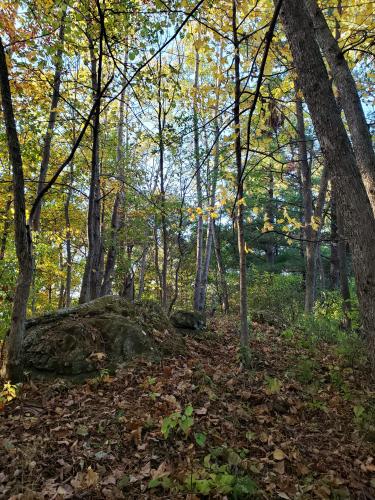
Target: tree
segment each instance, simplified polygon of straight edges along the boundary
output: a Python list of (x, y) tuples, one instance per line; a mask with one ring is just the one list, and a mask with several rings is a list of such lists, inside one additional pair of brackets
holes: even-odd
[(237, 174), (237, 182), (236, 186), (237, 190), (236, 217), (237, 240), (239, 257), (239, 277), (240, 299), (240, 339), (241, 345), (244, 350), (248, 350), (249, 334), (249, 326), (247, 317), (248, 313), (247, 271), (245, 246), (244, 223), (244, 187), (241, 136), (240, 117), (241, 85), (240, 62), (240, 45), (238, 37), (237, 12), (236, 0), (233, 0), (232, 7), (232, 22), (234, 53), (234, 73), (235, 71), (234, 84), (235, 88), (234, 93), (234, 103), (233, 112), (234, 116), (235, 150), (235, 155)]
[(33, 272), (33, 255), (30, 228), (27, 223), (26, 218), (25, 187), (21, 150), (14, 115), (7, 63), (3, 43), (0, 37), (0, 83), (3, 111), (7, 137), (8, 149), (13, 172), (13, 193), (15, 240), (19, 271), (13, 302), (12, 318), (7, 343), (5, 347), (5, 352), (3, 369), (5, 376), (13, 381), (20, 381), (23, 375), (22, 364), (22, 344), (25, 324), (26, 312)]
[(375, 215), (375, 155), (372, 143), (372, 139), (360, 99), (358, 93), (355, 82), (344, 53), (340, 47), (338, 41), (332, 33), (321, 10), (318, 5), (316, 0), (304, 0), (313, 21), (316, 37), (320, 47), (327, 61), (332, 74), (334, 83), (339, 92), (340, 104), (345, 114), (348, 125), (359, 170), (368, 196)]
[(353, 257), (353, 265), (361, 311), (369, 350), (369, 355), (373, 370), (375, 370), (375, 272), (373, 264), (375, 257), (375, 222), (371, 206), (358, 169), (352, 149), (331, 88), (328, 75), (315, 38), (312, 23), (307, 10), (296, 0), (285, 0), (281, 10), (281, 17), (291, 50), (301, 86), (324, 154), (327, 162), (331, 178), (337, 193), (337, 206), (344, 221), (344, 229)]

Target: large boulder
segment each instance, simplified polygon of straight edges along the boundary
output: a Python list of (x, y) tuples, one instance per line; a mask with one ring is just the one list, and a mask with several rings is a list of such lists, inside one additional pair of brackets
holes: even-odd
[(199, 312), (193, 311), (177, 310), (171, 315), (170, 319), (172, 323), (176, 328), (186, 330), (192, 330), (199, 331), (205, 328), (206, 324), (206, 320), (205, 315)]
[(106, 296), (76, 307), (55, 312), (27, 321), (23, 350), (25, 369), (33, 375), (42, 375), (74, 376), (93, 373), (103, 366), (110, 367), (132, 360), (139, 355), (160, 355), (164, 350), (168, 351), (175, 336), (173, 326), (159, 306), (152, 302), (132, 303), (125, 299), (117, 296)]

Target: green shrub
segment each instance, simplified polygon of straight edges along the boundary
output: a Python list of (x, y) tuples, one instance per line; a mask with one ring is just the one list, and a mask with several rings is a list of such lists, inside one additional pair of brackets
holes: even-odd
[(276, 274), (268, 272), (260, 272), (255, 268), (253, 268), (250, 277), (249, 300), (249, 307), (252, 318), (258, 321), (263, 321), (285, 327), (293, 323), (301, 313), (303, 308), (303, 300), (302, 279), (300, 275), (285, 274)]
[[(314, 307), (314, 316), (318, 318), (325, 318), (335, 323), (339, 326), (344, 325), (346, 319), (344, 314), (343, 299), (339, 290), (324, 290), (320, 295)], [(348, 314), (351, 322), (351, 328), (356, 331), (360, 326), (360, 317), (357, 297), (354, 288), (351, 292), (351, 300), (350, 302), (351, 310)]]

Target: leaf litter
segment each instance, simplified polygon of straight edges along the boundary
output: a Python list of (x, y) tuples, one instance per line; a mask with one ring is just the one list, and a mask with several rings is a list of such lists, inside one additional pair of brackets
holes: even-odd
[[(252, 341), (253, 367), (246, 370), (240, 365), (236, 317), (213, 319), (207, 332), (186, 337), (186, 353), (164, 358), (159, 364), (141, 359), (118, 370), (114, 376), (105, 375), (74, 386), (63, 381), (26, 383), (17, 397), (0, 412), (0, 498), (15, 500), (85, 498), (96, 499), (201, 498), (207, 495), (211, 498), (358, 499), (375, 499), (375, 441), (361, 431), (364, 395), (370, 401), (374, 393), (365, 371), (356, 368), (333, 370), (341, 364), (331, 345), (322, 343), (312, 351), (297, 342), (283, 339), (275, 328), (255, 323)], [(236, 476), (251, 477), (257, 492), (236, 494), (222, 480)], [(162, 433), (162, 425), (168, 428), (168, 437)], [(313, 365), (313, 376), (307, 373)]]

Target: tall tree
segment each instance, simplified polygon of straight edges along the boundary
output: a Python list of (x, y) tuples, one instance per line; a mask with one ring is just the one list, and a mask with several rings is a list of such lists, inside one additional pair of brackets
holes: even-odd
[(91, 26), (88, 26), (87, 36), (89, 45), (90, 59), (91, 79), (95, 109), (92, 125), (92, 138), (91, 171), (88, 215), (87, 224), (88, 240), (89, 244), (80, 297), (80, 302), (84, 303), (100, 296), (101, 276), (100, 268), (103, 248), (102, 244), (101, 223), (101, 201), (100, 178), (100, 121), (102, 90), (103, 56), (104, 28), (104, 16), (99, 4), (97, 3), (100, 22), (100, 29), (98, 45), (98, 52), (96, 55), (94, 41), (90, 31)]
[(198, 123), (198, 101), (199, 79), (200, 58), (198, 48), (195, 48), (195, 61), (194, 84), (193, 111), (194, 143), (195, 175), (196, 180), (197, 202), (198, 213), (197, 218), (196, 251), (196, 264), (194, 288), (194, 309), (198, 311), (202, 310), (201, 295), (204, 250), (203, 247), (204, 242), (203, 233), (203, 209), (202, 180), (200, 158), (199, 132)]
[(353, 258), (353, 265), (362, 317), (369, 349), (369, 356), (374, 373), (375, 371), (375, 269), (373, 265), (375, 257), (375, 222), (371, 206), (358, 169), (353, 152), (332, 91), (327, 71), (316, 41), (311, 19), (305, 7), (297, 0), (284, 0), (281, 10), (281, 17), (291, 50), (302, 90), (304, 94), (321, 147), (326, 158), (332, 181), (336, 187), (338, 209), (344, 220), (344, 230), (350, 246)]
[[(64, 5), (61, 19), (58, 40), (58, 46), (55, 58), (55, 71), (52, 86), (52, 90), (50, 110), (47, 128), (43, 142), (42, 157), (39, 174), (38, 185), (38, 193), (40, 193), (44, 187), (45, 181), (47, 175), (50, 158), (52, 140), (56, 122), (57, 112), (57, 108), (60, 96), (60, 90), (63, 65), (63, 49), (65, 34), (65, 28), (67, 7)], [(42, 202), (40, 201), (36, 207), (33, 222), (33, 228), (36, 232), (40, 230), (40, 222)]]
[(247, 317), (248, 313), (247, 269), (245, 245), (244, 222), (244, 186), (243, 171), (241, 137), (240, 112), (241, 93), (240, 50), (240, 43), (238, 35), (237, 14), (237, 0), (233, 0), (232, 5), (232, 27), (234, 50), (234, 104), (233, 108), (235, 140), (235, 156), (237, 175), (237, 182), (236, 186), (237, 190), (236, 217), (237, 241), (239, 257), (239, 277), (240, 299), (240, 340), (244, 353), (248, 350), (249, 334), (249, 326)]
[(2, 41), (0, 37), (0, 83), (3, 113), (6, 130), (8, 148), (13, 177), (13, 193), (14, 215), (15, 241), (19, 272), (14, 296), (11, 323), (7, 341), (5, 345), (6, 352), (4, 358), (3, 371), (6, 377), (14, 381), (19, 381), (23, 378), (22, 361), (22, 344), (24, 332), (27, 306), (33, 274), (33, 261), (32, 242), (29, 227), (26, 220), (25, 187), (21, 150), (15, 120), (5, 52)]
[(375, 215), (375, 154), (372, 143), (372, 139), (355, 82), (344, 54), (340, 47), (337, 39), (331, 31), (323, 14), (316, 0), (305, 0), (305, 4), (311, 16), (314, 26), (317, 40), (327, 61), (332, 74), (334, 83), (339, 92), (340, 102), (345, 115), (350, 133), (359, 170), (374, 213)]

